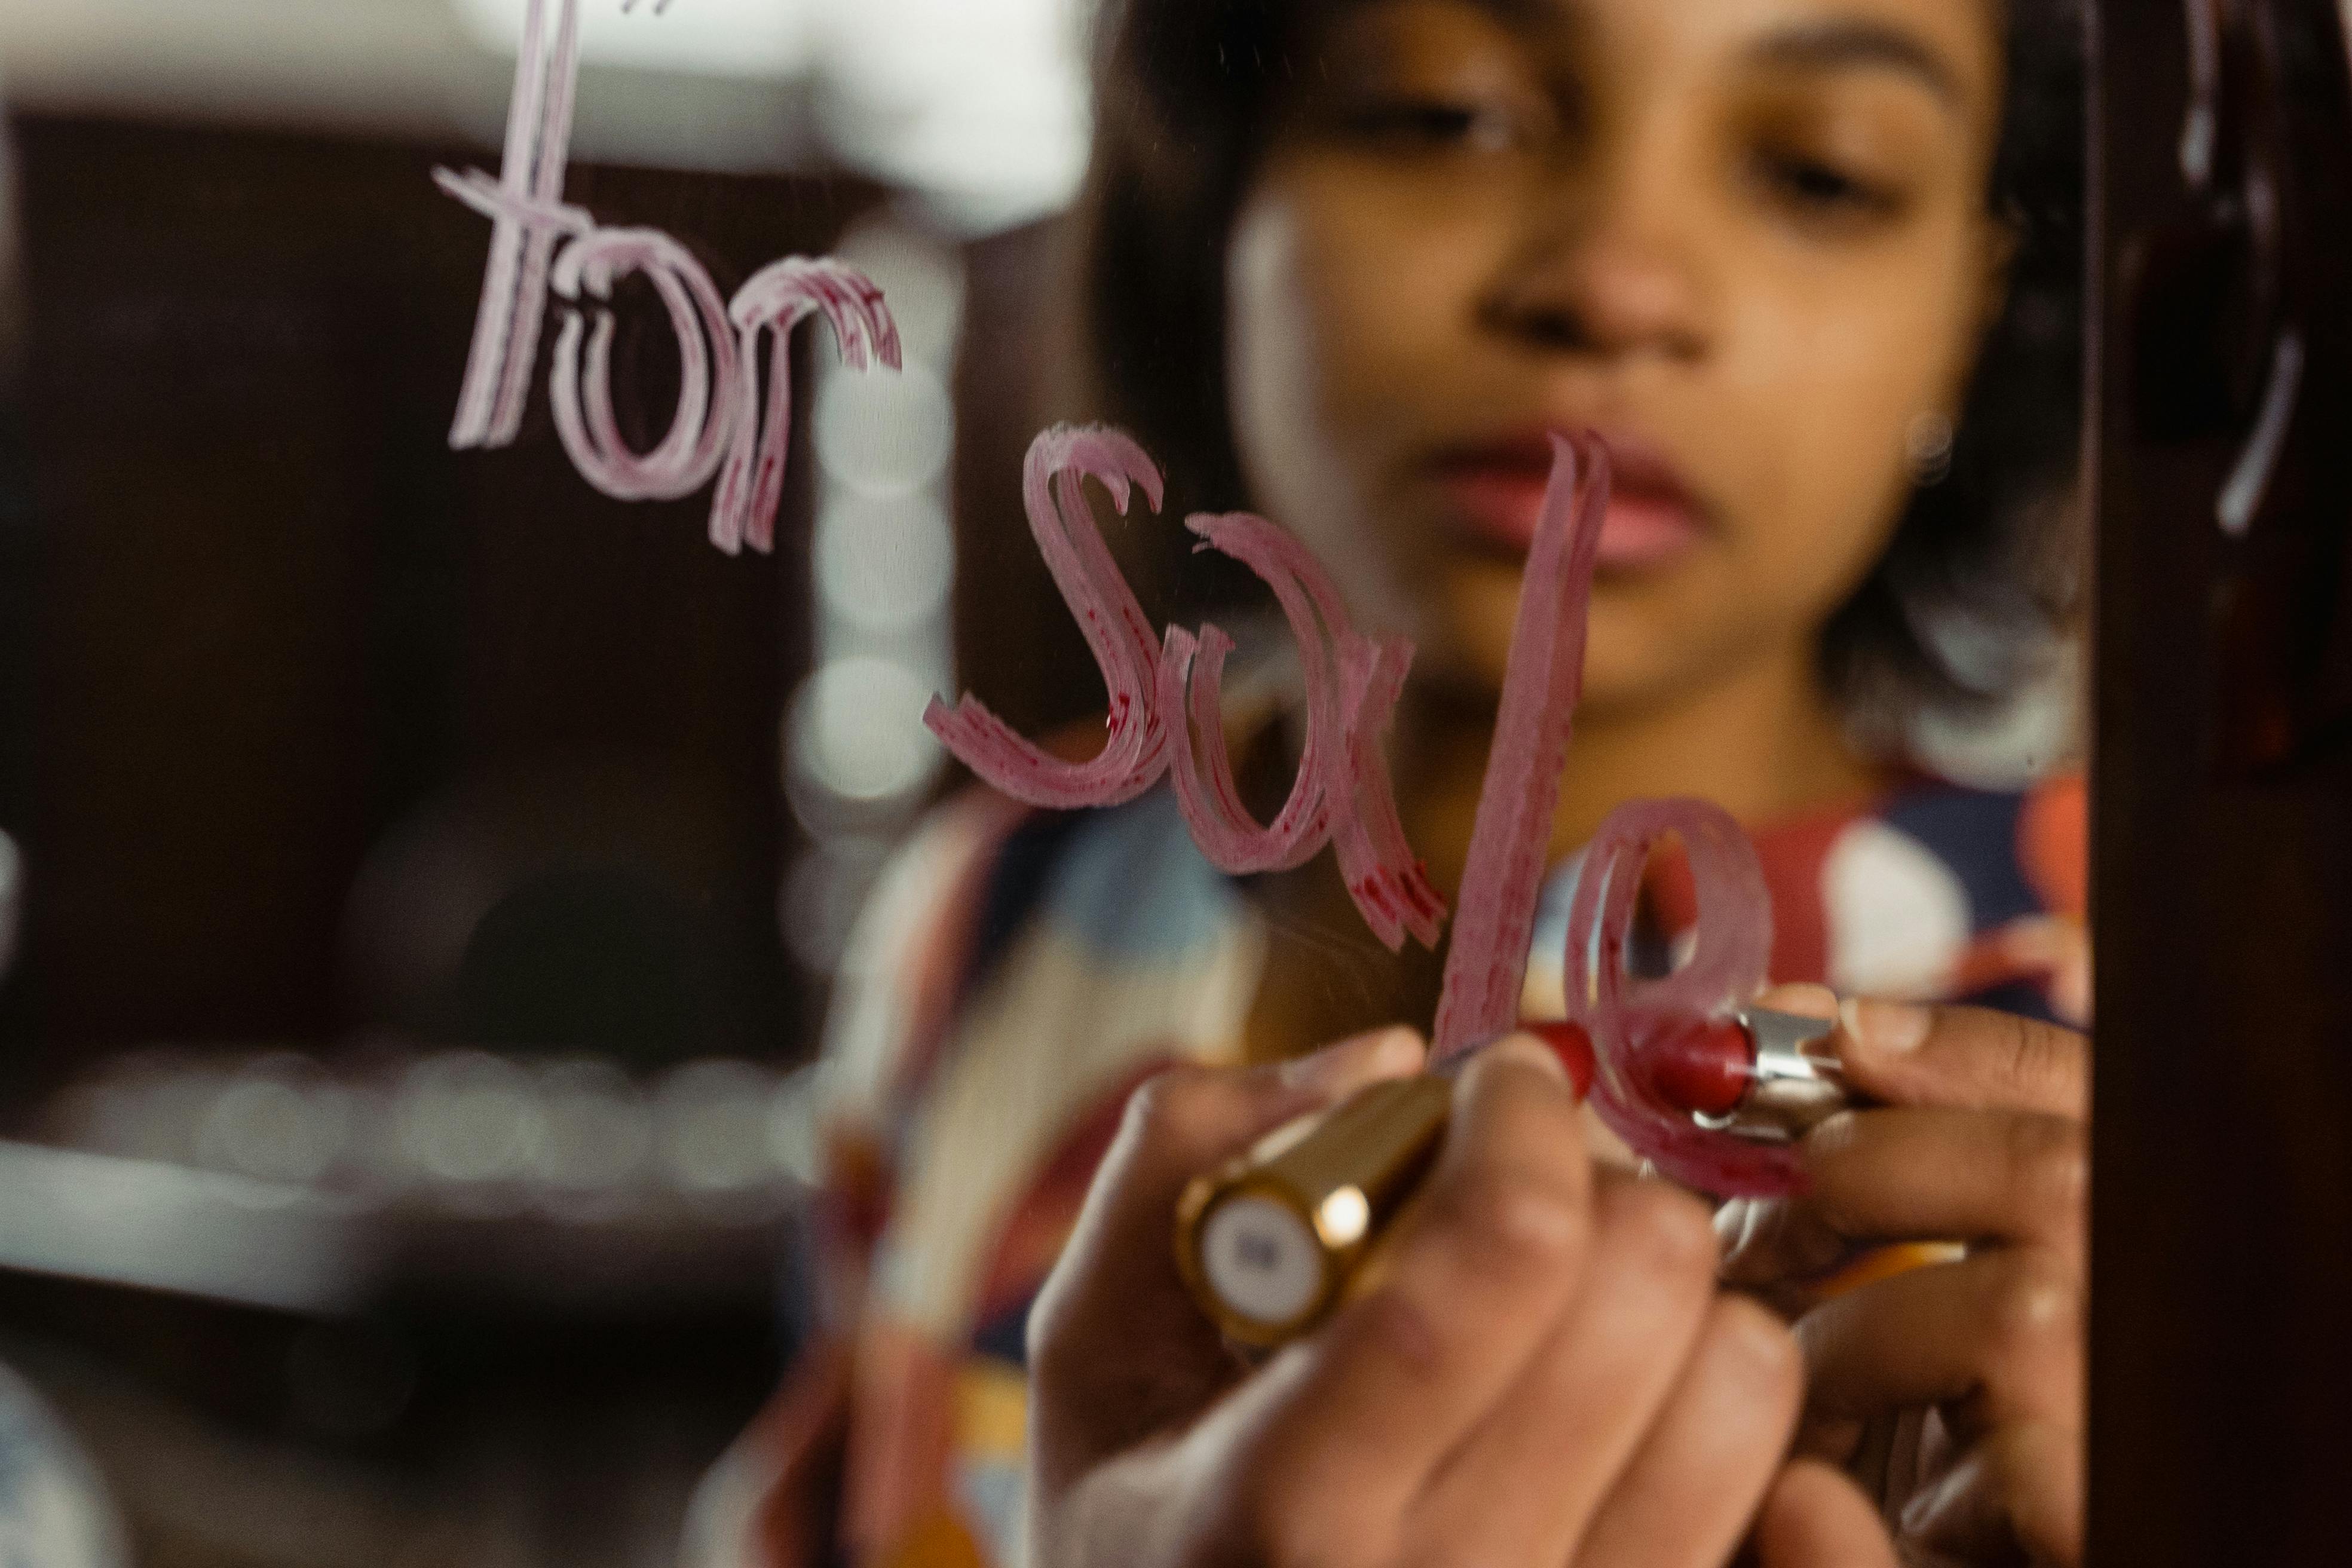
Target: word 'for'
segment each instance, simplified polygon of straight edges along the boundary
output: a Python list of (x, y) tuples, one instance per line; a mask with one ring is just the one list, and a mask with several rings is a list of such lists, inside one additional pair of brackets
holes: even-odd
[[(858, 269), (831, 258), (787, 257), (761, 268), (724, 302), (702, 265), (676, 239), (656, 228), (605, 226), (562, 199), (577, 76), (577, 0), (557, 0), (551, 48), (545, 26), (547, 0), (528, 0), (499, 177), (438, 169), (434, 177), (445, 191), (493, 220), (493, 237), (450, 442), (454, 448), (502, 447), (512, 442), (520, 423), (550, 289), (565, 301), (608, 300), (617, 279), (642, 273), (662, 303), (677, 340), (681, 385), (668, 430), (648, 451), (633, 450), (618, 427), (611, 379), (612, 311), (565, 309), (549, 374), (549, 399), (559, 435), (578, 472), (600, 491), (622, 500), (668, 500), (689, 494), (718, 476), (709, 521), (710, 541), (724, 552), (771, 550), (788, 447), (791, 407), (789, 335), (800, 319), (820, 311), (832, 325), (843, 363), (855, 369), (900, 365), (899, 336), (879, 289)], [(772, 337), (763, 400), (759, 348), (762, 332)]]

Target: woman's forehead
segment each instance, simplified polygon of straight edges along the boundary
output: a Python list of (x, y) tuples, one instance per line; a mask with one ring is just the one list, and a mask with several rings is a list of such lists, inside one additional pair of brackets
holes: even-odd
[(2000, 13), (1991, 0), (1343, 0), (1319, 8), (1325, 18), (1376, 26), (1380, 22), (1486, 25), (1533, 46), (1571, 50), (1630, 37), (1683, 51), (1713, 53), (1727, 64), (1788, 71), (1820, 73), (1870, 72), (1902, 79), (1957, 106), (1979, 100), (1999, 86)]

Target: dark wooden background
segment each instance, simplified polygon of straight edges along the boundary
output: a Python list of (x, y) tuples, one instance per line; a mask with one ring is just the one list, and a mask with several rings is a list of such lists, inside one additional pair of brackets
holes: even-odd
[[(0, 677), (0, 815), (29, 856), (27, 947), (0, 1024), (11, 1080), (51, 1079), (118, 1046), (162, 1037), (320, 1042), (377, 1026), (615, 1047), (626, 1037), (673, 1058), (718, 1051), (772, 1058), (805, 1049), (810, 1010), (777, 941), (775, 889), (793, 833), (780, 799), (778, 716), (806, 658), (807, 463), (800, 462), (773, 556), (723, 557), (705, 542), (706, 496), (629, 505), (601, 497), (573, 472), (553, 433), (541, 374), (520, 440), (504, 451), (452, 453), (444, 441), (471, 328), (489, 226), (432, 185), (432, 166), (480, 162), (470, 150), (179, 126), (31, 120), (16, 123), (30, 339), (21, 416), (32, 484), (5, 531), (10, 658)], [(540, 968), (535, 995), (593, 997), (582, 1016), (530, 1018), (528, 1000), (454, 996), (454, 975), (354, 973), (352, 947), (422, 936), (353, 931), (352, 885), (372, 850), (399, 843), (592, 877), (522, 912), (515, 973)], [(740, 177), (579, 167), (567, 194), (607, 220), (662, 226), (698, 250), (722, 291), (777, 256), (824, 250), (877, 193), (851, 179)], [(624, 310), (622, 389), (645, 442), (667, 417), (677, 369), (656, 311)], [(621, 996), (597, 984), (616, 952), (659, 973), (658, 995)]]
[[(2101, 352), (2094, 880), (2098, 949), (2092, 1356), (2092, 1557), (2099, 1564), (2325, 1564), (2347, 1561), (2344, 1483), (2352, 1445), (2352, 126), (2344, 46), (2334, 0), (2246, 0), (2214, 5), (2117, 2), (2103, 19), (2104, 342)], [(2223, 536), (2215, 506), (2263, 406), (2280, 337), (2294, 333), (2306, 354), (2284, 444), (2253, 525), (2241, 540)], [(2192, 89), (2189, 25), (2210, 12), (2220, 48), (2210, 176), (2180, 151)]]

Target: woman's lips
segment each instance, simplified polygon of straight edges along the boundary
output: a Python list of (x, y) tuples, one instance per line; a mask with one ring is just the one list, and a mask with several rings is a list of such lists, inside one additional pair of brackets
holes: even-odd
[[(1531, 544), (1549, 480), (1551, 456), (1549, 439), (1540, 436), (1450, 452), (1440, 461), (1436, 473), (1453, 521), (1475, 542), (1523, 556)], [(1662, 458), (1633, 445), (1603, 437), (1612, 458), (1612, 493), (1599, 543), (1598, 565), (1604, 572), (1635, 572), (1658, 568), (1677, 559), (1701, 542), (1707, 530), (1700, 510)]]

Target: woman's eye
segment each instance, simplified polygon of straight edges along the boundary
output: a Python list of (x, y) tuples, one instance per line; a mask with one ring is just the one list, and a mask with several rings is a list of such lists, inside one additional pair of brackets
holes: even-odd
[(1345, 125), (1351, 134), (1372, 142), (1412, 148), (1500, 151), (1518, 141), (1518, 128), (1510, 113), (1497, 107), (1471, 101), (1435, 99), (1393, 99), (1360, 105), (1346, 115)]
[(1900, 194), (1884, 184), (1860, 176), (1827, 161), (1798, 153), (1769, 153), (1759, 155), (1758, 173), (1768, 192), (1808, 216), (1840, 217), (1874, 217), (1890, 216), (1901, 207)]

